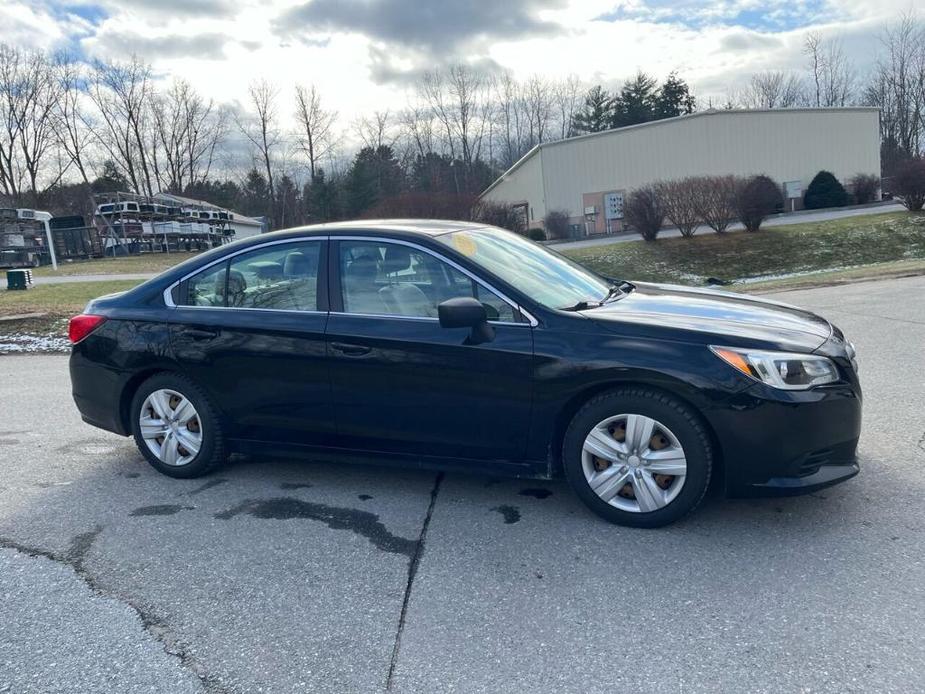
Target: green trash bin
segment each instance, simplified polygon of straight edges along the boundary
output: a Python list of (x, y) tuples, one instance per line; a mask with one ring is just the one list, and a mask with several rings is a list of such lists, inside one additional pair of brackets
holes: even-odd
[(27, 290), (32, 284), (32, 270), (20, 269), (7, 270), (7, 290)]

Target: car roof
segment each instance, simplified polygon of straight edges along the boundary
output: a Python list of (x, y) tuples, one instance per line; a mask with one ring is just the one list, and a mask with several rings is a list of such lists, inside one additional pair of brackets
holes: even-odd
[(420, 219), (374, 219), (372, 220), (358, 220), (328, 223), (292, 228), (271, 233), (280, 235), (306, 232), (335, 235), (347, 235), (359, 232), (395, 232), (411, 235), (436, 236), (462, 230), (472, 230), (486, 228), (485, 224), (460, 221)]

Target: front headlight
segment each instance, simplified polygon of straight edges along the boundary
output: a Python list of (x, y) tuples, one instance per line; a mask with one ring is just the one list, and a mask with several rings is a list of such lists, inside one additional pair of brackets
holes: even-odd
[(859, 370), (859, 366), (856, 349), (853, 343), (847, 340), (846, 345), (846, 353), (852, 367), (857, 374)]
[(786, 390), (805, 390), (815, 386), (839, 381), (837, 369), (832, 361), (826, 357), (806, 354), (710, 346), (713, 353), (747, 376), (773, 387)]

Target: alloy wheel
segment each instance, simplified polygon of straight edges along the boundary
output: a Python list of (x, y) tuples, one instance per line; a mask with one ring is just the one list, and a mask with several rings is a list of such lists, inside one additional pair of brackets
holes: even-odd
[(582, 468), (589, 486), (602, 500), (620, 510), (639, 513), (653, 512), (665, 507), (677, 497), (683, 487), (687, 471), (685, 452), (678, 439), (667, 426), (652, 418), (637, 414), (621, 414), (605, 419), (594, 426), (585, 438), (582, 453)]
[(152, 453), (164, 464), (172, 466), (183, 466), (193, 461), (202, 446), (203, 436), (200, 417), (191, 401), (181, 393), (168, 389), (154, 390), (145, 400), (140, 410), (139, 421), (141, 436)]

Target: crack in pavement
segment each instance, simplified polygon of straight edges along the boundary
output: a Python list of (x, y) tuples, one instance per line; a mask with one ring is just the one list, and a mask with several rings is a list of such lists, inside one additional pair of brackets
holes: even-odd
[(394, 645), (386, 680), (386, 690), (392, 689), (394, 675), (400, 652), (401, 639), (405, 624), (414, 580), (424, 551), (427, 533), (444, 473), (440, 472), (436, 476), (434, 485), (431, 491), (430, 500), (414, 551), (409, 561), (408, 576), (398, 623)]
[(96, 539), (103, 530), (103, 526), (97, 524), (92, 530), (72, 537), (69, 547), (63, 552), (56, 552), (25, 544), (8, 537), (0, 536), (0, 548), (13, 550), (34, 558), (40, 557), (70, 567), (78, 578), (95, 594), (101, 597), (114, 600), (127, 606), (136, 614), (140, 621), (143, 629), (153, 636), (167, 654), (177, 658), (181, 666), (197, 677), (207, 694), (230, 694), (230, 690), (226, 689), (215, 676), (205, 672), (201, 664), (193, 658), (172, 634), (164, 621), (159, 619), (149, 610), (141, 607), (131, 600), (112, 591), (104, 589), (86, 568), (84, 562)]

